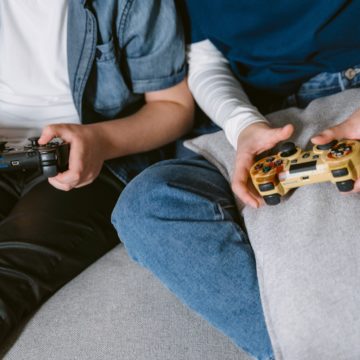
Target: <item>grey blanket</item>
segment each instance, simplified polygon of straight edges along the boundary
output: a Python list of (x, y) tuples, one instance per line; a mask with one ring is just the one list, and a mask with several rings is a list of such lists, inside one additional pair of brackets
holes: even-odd
[[(344, 195), (339, 193), (332, 183), (323, 183), (300, 188), (289, 194), (283, 199), (281, 204), (273, 207), (267, 206), (257, 210), (238, 204), (246, 225), (250, 240), (255, 253), (261, 294), (268, 329), (277, 359), (294, 360), (356, 360), (360, 359), (360, 238), (359, 234), (360, 194)], [(297, 130), (291, 139), (302, 148), (311, 147), (309, 140), (314, 135), (327, 127), (342, 122), (356, 109), (360, 107), (360, 90), (349, 90), (342, 93), (315, 100), (304, 110), (293, 108), (280, 111), (266, 116), (275, 127), (291, 122)], [(235, 153), (222, 132), (207, 135), (188, 141), (186, 145), (203, 156), (216, 165), (228, 180), (232, 177)]]

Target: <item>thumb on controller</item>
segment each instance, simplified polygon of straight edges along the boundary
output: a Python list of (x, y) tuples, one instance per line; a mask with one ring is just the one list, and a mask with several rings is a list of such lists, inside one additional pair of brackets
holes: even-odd
[(311, 139), (312, 143), (316, 145), (321, 145), (326, 144), (336, 139), (346, 139), (344, 138), (350, 139), (354, 138), (354, 132), (350, 130), (351, 128), (347, 126), (343, 126), (346, 124), (342, 122), (342, 124), (329, 128), (323, 131), (319, 134), (315, 136)]
[(329, 143), (333, 140), (339, 138), (343, 138), (341, 130), (336, 127), (332, 128), (330, 128), (325, 130), (319, 134), (315, 136), (311, 139), (311, 142), (316, 145), (321, 145)]
[(294, 131), (294, 127), (292, 124), (288, 124), (284, 126), (283, 127), (270, 129), (271, 134), (270, 135), (271, 140), (273, 144), (272, 146), (274, 146), (278, 143), (286, 140), (290, 138)]

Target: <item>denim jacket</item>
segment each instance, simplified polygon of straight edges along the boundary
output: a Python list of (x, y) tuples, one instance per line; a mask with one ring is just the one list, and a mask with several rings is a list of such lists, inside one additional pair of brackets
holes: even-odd
[[(173, 0), (69, 0), (68, 31), (68, 64), (70, 84), (75, 106), (83, 124), (119, 118), (135, 112), (144, 104), (144, 93), (164, 89), (175, 85), (184, 79), (186, 71), (183, 35)], [(152, 163), (167, 157), (163, 149), (142, 154), (128, 156), (107, 162), (111, 169), (125, 184), (132, 177)]]

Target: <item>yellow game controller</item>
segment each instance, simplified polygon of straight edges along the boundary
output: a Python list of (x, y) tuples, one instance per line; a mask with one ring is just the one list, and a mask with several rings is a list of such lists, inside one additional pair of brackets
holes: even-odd
[(304, 151), (290, 142), (284, 143), (280, 146), (280, 150), (276, 155), (268, 156), (256, 162), (250, 169), (250, 176), (255, 187), (268, 205), (275, 205), (280, 203), (281, 196), (286, 194), (291, 189), (306, 185), (328, 181), (334, 183), (340, 192), (347, 192), (352, 190), (356, 179), (360, 176), (360, 142), (356, 140), (336, 140), (324, 145), (315, 145), (312, 150)]

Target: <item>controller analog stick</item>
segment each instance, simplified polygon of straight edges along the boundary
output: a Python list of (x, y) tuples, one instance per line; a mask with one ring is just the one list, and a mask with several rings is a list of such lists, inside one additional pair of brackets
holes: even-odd
[(321, 145), (317, 145), (317, 149), (320, 150), (328, 150), (330, 149), (338, 143), (337, 139), (332, 141), (326, 144)]
[(280, 149), (280, 156), (283, 157), (288, 157), (296, 153), (297, 151), (297, 149), (294, 143), (290, 142), (286, 142), (286, 143), (281, 144)]
[(27, 140), (29, 140), (31, 144), (31, 147), (39, 147), (38, 141), (39, 139), (39, 137), (31, 137)]

